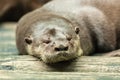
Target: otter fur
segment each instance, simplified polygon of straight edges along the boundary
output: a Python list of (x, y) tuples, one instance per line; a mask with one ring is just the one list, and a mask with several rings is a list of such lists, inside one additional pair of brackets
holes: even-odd
[(0, 0), (0, 22), (16, 21), (17, 21), (25, 14), (36, 9), (41, 7), (48, 2), (52, 0)]
[(47, 63), (51, 63), (72, 59), (78, 57), (82, 55), (89, 55), (96, 52), (102, 53), (112, 51), (116, 49), (120, 48), (120, 1), (118, 0), (55, 0), (48, 3), (41, 8), (29, 13), (23, 17), (21, 19), (18, 24), (16, 32), (16, 41), (17, 47), (21, 55), (22, 54), (29, 54), (37, 57), (42, 59), (42, 60)]

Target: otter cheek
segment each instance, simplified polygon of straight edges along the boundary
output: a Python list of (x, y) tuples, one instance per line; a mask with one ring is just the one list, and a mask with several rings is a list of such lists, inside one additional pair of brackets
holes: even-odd
[(35, 47), (34, 51), (37, 56), (37, 57), (41, 57), (40, 56), (43, 52), (43, 50), (40, 46), (36, 48)]
[(40, 58), (41, 58), (43, 62), (47, 63), (51, 61), (52, 57), (54, 54), (53, 49), (52, 51), (52, 47), (48, 46), (44, 47), (46, 46), (42, 47), (39, 48), (40, 52), (39, 50)]
[(39, 57), (37, 58), (41, 58), (41, 54), (42, 55), (46, 54), (46, 49), (44, 45), (40, 44), (39, 46), (36, 46), (32, 48), (32, 50), (33, 54), (32, 52), (33, 55)]
[(78, 46), (76, 48), (76, 56), (81, 56), (83, 53), (83, 51), (80, 45), (80, 41), (78, 40), (76, 40), (75, 43), (76, 45), (74, 46)]
[(33, 55), (32, 50), (32, 46), (31, 45), (27, 45), (26, 48), (26, 49), (28, 53), (28, 54)]

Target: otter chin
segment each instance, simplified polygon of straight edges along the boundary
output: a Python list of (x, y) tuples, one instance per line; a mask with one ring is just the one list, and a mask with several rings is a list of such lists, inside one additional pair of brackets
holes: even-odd
[[(29, 54), (37, 57), (42, 59), (43, 62), (48, 63), (52, 63), (62, 61), (69, 60), (77, 57), (82, 55), (83, 52), (80, 46), (80, 45), (79, 28), (75, 27), (70, 23), (67, 21), (63, 19), (53, 18), (49, 19), (51, 20), (44, 20), (44, 22), (40, 22), (39, 20), (37, 24), (36, 22), (33, 26), (32, 24), (31, 30), (29, 29), (28, 33), (29, 31), (33, 31), (31, 32), (33, 33), (26, 36), (25, 37), (26, 49), (28, 53)], [(59, 24), (55, 24), (59, 22), (60, 22)]]

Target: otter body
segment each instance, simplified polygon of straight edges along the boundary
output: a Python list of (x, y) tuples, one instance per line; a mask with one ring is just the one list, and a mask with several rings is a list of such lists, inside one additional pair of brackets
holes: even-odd
[(41, 58), (44, 62), (49, 63), (57, 62), (71, 59), (83, 55), (88, 55), (94, 52), (108, 52), (120, 48), (120, 1), (118, 0), (55, 0), (48, 3), (41, 8), (38, 9), (26, 15), (19, 21), (18, 26), (16, 32), (16, 42), (18, 49), (20, 52), (20, 54), (28, 54)]

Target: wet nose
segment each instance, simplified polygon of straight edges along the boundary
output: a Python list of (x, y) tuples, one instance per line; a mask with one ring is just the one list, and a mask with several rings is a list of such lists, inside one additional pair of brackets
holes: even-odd
[(56, 46), (54, 50), (57, 51), (67, 51), (68, 50), (68, 46), (60, 45), (57, 47)]

